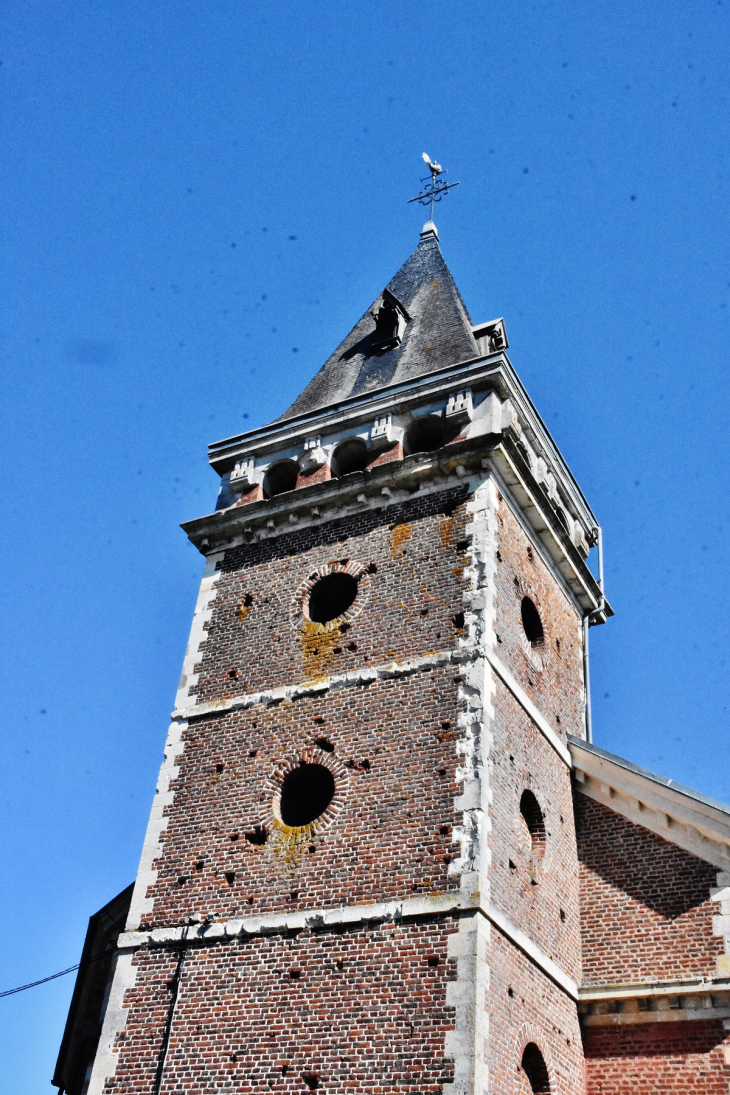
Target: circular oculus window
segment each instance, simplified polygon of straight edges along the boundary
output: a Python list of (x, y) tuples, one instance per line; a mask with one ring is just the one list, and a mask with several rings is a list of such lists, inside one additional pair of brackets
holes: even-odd
[(317, 831), (330, 825), (342, 808), (347, 784), (347, 771), (342, 763), (331, 753), (315, 748), (280, 766), (271, 777), (273, 788), (272, 812), (276, 821), (291, 829), (309, 829)]
[(293, 597), (292, 626), (301, 630), (324, 633), (335, 629), (344, 623), (352, 620), (359, 615), (366, 601), (367, 577), (372, 569), (350, 559), (325, 564), (309, 575)]

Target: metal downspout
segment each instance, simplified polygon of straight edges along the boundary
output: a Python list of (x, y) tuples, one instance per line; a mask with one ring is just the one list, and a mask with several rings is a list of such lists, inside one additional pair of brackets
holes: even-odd
[(590, 675), (589, 644), (589, 629), (591, 619), (605, 608), (602, 530), (599, 525), (596, 530), (597, 536), (599, 576), (598, 583), (601, 594), (599, 606), (585, 615), (583, 619), (583, 662), (585, 697), (585, 716), (586, 738), (589, 745), (593, 743), (592, 707), (591, 700)]

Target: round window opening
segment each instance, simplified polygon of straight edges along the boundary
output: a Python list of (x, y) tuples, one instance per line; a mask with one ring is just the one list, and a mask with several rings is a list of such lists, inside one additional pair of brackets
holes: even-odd
[(289, 827), (301, 827), (309, 824), (322, 815), (330, 804), (335, 794), (335, 781), (331, 771), (323, 765), (310, 763), (302, 763), (297, 767), (291, 770), (285, 776), (281, 787), (279, 808), (282, 822)]
[(523, 597), (521, 604), (521, 614), (524, 631), (527, 638), (533, 647), (538, 646), (542, 646), (544, 641), (544, 631), (541, 619), (538, 611), (533, 601), (528, 597)]
[(350, 574), (339, 572), (334, 572), (326, 575), (319, 579), (312, 588), (309, 596), (308, 609), (309, 619), (316, 623), (324, 624), (336, 619), (344, 614), (355, 601), (358, 590), (358, 580)]

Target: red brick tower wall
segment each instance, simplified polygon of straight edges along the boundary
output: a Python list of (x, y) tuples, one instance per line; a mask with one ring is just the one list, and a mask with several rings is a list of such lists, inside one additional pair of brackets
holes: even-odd
[(716, 959), (722, 952), (722, 938), (712, 935), (712, 917), (718, 908), (710, 900), (710, 890), (714, 887), (718, 869), (584, 796), (576, 794), (580, 867), (582, 922), (585, 985), (590, 985), (688, 978), (716, 974)]
[[(449, 879), (456, 759), (454, 735), (458, 689), (453, 667), (303, 697), (195, 719), (188, 728), (156, 886), (151, 893), (156, 903), (142, 926), (183, 923), (191, 910), (228, 918), (244, 913), (385, 900), (455, 887)], [(256, 547), (230, 551), (222, 564), (212, 619), (204, 646), (196, 699), (201, 701), (324, 676), (449, 647), (457, 633), (452, 621), (463, 603), (459, 540), (463, 535), (463, 507), (451, 512), (456, 498), (452, 493), (432, 496), (408, 507), (392, 507), (319, 530), (290, 534)], [(290, 844), (291, 833), (273, 824), (271, 773), (306, 750), (335, 767), (344, 802), (341, 813), (302, 847)], [(355, 562), (367, 571), (361, 582), (361, 609), (345, 633), (338, 629), (323, 637), (298, 628), (297, 594), (312, 573), (326, 561)], [(265, 843), (250, 842), (257, 826), (269, 835)], [(240, 610), (248, 593), (253, 603), (245, 614)]]
[[(194, 704), (183, 726), (155, 872), (138, 928), (153, 944), (135, 952), (116, 1064), (104, 1090), (125, 1095), (152, 1092), (168, 1025), (163, 1092), (226, 1086), (245, 1093), (265, 1086), (302, 1095), (313, 1084), (328, 1092), (393, 1087), (407, 1091), (467, 1090), (472, 1067), (476, 1085), (503, 1095), (523, 1093), (522, 1052), (530, 1041), (541, 1047), (556, 1095), (576, 1095), (583, 1090), (583, 1054), (573, 988), (581, 975), (577, 860), (569, 769), (564, 754), (568, 730), (580, 731), (580, 619), (560, 583), (493, 484), (482, 483), (478, 505), (466, 485), (229, 550), (221, 558), (190, 696)], [(330, 767), (338, 784), (332, 811), (303, 832), (281, 824), (274, 807), (278, 775), (304, 757)], [(472, 674), (488, 682), (481, 743), (487, 761), (480, 794), (487, 803), (481, 868), (464, 860)], [(330, 568), (359, 576), (359, 593), (346, 624), (323, 635), (301, 615), (311, 581)], [(479, 535), (487, 590), (485, 634), (512, 685), (478, 659), (463, 669)], [(544, 816), (544, 853), (537, 855), (519, 807), (523, 791), (532, 791)], [(538, 651), (526, 644), (521, 617), (522, 596), (533, 597), (544, 623), (545, 642)], [(221, 925), (218, 937), (181, 948), (179, 938), (192, 918)], [(468, 893), (468, 870), (481, 870), (482, 895)], [(515, 943), (516, 930), (544, 957), (535, 960)], [(313, 910), (348, 909), (336, 925)], [(485, 1010), (470, 1021), (467, 993)], [(392, 913), (423, 898), (420, 914)], [(475, 533), (475, 504), (490, 531)], [(368, 677), (369, 669), (390, 664), (394, 672)], [(254, 924), (227, 937), (225, 924)], [(308, 681), (296, 696), (280, 690)], [(469, 910), (477, 898), (487, 917)], [(433, 901), (452, 903), (440, 914)]]
[[(580, 865), (584, 985), (681, 981), (716, 975), (717, 961), (723, 950), (721, 937), (713, 935), (712, 918), (718, 907), (710, 901), (710, 891), (715, 885), (717, 869), (579, 793), (575, 795)], [(730, 1037), (721, 1019), (689, 1021), (671, 1010), (645, 1016), (652, 1021), (623, 1025), (587, 1026), (583, 1032), (589, 1095), (652, 1095), (656, 1092), (718, 1094), (727, 1092), (730, 1079)]]
[[(226, 552), (202, 655), (198, 685), (192, 692), (198, 702), (279, 686), (288, 683), (445, 649), (452, 643), (456, 630), (452, 619), (462, 609), (465, 511), (453, 508), (466, 494), (465, 489), (437, 494), (291, 533)], [(364, 568), (357, 605), (358, 615), (348, 631), (339, 630), (325, 639), (302, 626), (301, 601), (308, 578), (325, 563)]]
[[(579, 895), (570, 770), (501, 679), (496, 676), (492, 701), (494, 714), (491, 726), (490, 895), (492, 903), (568, 976), (580, 984), (581, 972)], [(495, 652), (564, 744), (568, 733), (583, 735), (581, 618), (556, 577), (506, 501), (498, 495), (496, 515), (495, 602)], [(548, 1068), (552, 1091), (579, 1095), (584, 1083), (582, 1042), (575, 1001), (520, 950), (493, 927), (489, 955), (490, 981), (490, 1091), (519, 1095), (530, 1090), (519, 1066), (524, 1046), (531, 1041), (540, 1047)], [(537, 856), (520, 809), (521, 796), (526, 789), (535, 795), (545, 820), (544, 850)], [(521, 602), (526, 595), (537, 606), (544, 630), (544, 644), (534, 648), (527, 641), (521, 615)]]
[[(191, 910), (223, 919), (263, 912), (394, 900), (415, 894), (453, 889), (459, 880), (447, 877), (452, 848), (455, 752), (452, 738), (443, 733), (442, 723), (453, 725), (457, 714), (453, 669), (437, 669), (430, 673), (327, 694), (191, 721), (167, 833), (154, 894), (154, 907), (142, 927), (184, 923)], [(334, 766), (344, 802), (340, 815), (301, 842), (301, 835), (276, 824), (270, 806), (274, 791), (270, 778), (278, 765), (307, 752)], [(322, 752), (315, 742), (326, 741), (335, 752)]]
[[(186, 925), (191, 913), (221, 921), (280, 912), (282, 926), (261, 934), (186, 949), (165, 1068), (165, 1092), (214, 1090), (304, 1092), (314, 1083), (329, 1092), (368, 1090), (437, 1091), (454, 1076), (444, 1045), (455, 1022), (445, 994), (455, 971), (447, 940), (459, 927), (455, 917), (423, 916), (396, 922), (381, 913), (371, 924), (289, 927), (285, 918), (310, 909), (379, 904), (454, 892), (459, 877), (448, 873), (454, 854), (459, 668), (445, 665), (270, 703), (260, 696), (246, 708), (205, 713), (187, 723), (154, 885), (140, 930)], [(463, 627), (465, 489), (448, 491), (226, 553), (221, 565), (194, 699), (209, 702), (419, 656), (452, 648)], [(116, 1071), (104, 1090), (127, 1095), (152, 1091), (180, 946), (168, 945), (138, 951), (136, 984), (126, 993), (127, 1016)], [(305, 834), (278, 824), (271, 807), (276, 770), (306, 754), (329, 766), (337, 778), (339, 810)], [(321, 638), (301, 625), (301, 596), (309, 577), (329, 564), (342, 568), (357, 564), (361, 590), (350, 625)]]
[[(567, 734), (585, 738), (581, 617), (511, 509), (505, 504), (500, 504), (497, 509), (499, 544), (495, 583), (495, 624), (496, 652), (510, 669), (549, 723), (565, 741)], [(533, 601), (541, 617), (545, 635), (543, 647), (532, 651), (525, 637), (520, 610), (522, 598), (526, 596)]]
[[(581, 976), (578, 876), (570, 771), (501, 680), (497, 680), (494, 701), (495, 717), (493, 727), (493, 809), (490, 874), (492, 900), (518, 923), (528, 926), (531, 938), (578, 983)], [(502, 501), (498, 507), (499, 541), (495, 588), (497, 653), (565, 744), (567, 733), (583, 734), (581, 620), (508, 506)], [(520, 799), (525, 789), (533, 792), (544, 814), (546, 831), (543, 858), (533, 858), (529, 832), (520, 814)], [(521, 618), (521, 600), (529, 595), (539, 610), (545, 634), (544, 644), (533, 651), (526, 640)]]
[[(449, 924), (425, 920), (421, 923), (384, 923), (365, 929), (360, 926), (338, 931), (287, 931), (188, 950), (182, 967), (179, 995), (165, 1068), (164, 1091), (192, 1093), (211, 1091), (306, 1093), (318, 1087), (325, 1092), (438, 1091), (453, 1078), (452, 1064), (444, 1058), (445, 1037), (451, 1025), (451, 1011), (445, 1001), (448, 972), (445, 960)], [(129, 1014), (122, 1040), (116, 1073), (104, 1090), (137, 1095), (153, 1091), (158, 1051), (170, 1003), (169, 983), (177, 969), (174, 949), (140, 951), (137, 984), (126, 994)]]

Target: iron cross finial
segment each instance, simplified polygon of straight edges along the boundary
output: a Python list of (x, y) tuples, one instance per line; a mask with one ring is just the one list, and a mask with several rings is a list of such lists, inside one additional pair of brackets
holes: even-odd
[(444, 172), (442, 166), (436, 162), (431, 160), (428, 154), (424, 152), (421, 156), (430, 169), (430, 177), (421, 178), (421, 182), (426, 184), (420, 194), (409, 200), (407, 204), (418, 202), (423, 205), (430, 205), (430, 222), (433, 222), (433, 212), (434, 202), (440, 201), (449, 189), (460, 184), (459, 182), (449, 183), (442, 182), (437, 179)]

